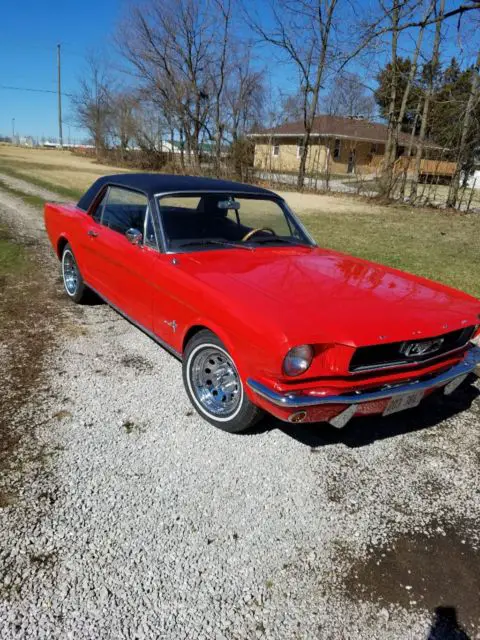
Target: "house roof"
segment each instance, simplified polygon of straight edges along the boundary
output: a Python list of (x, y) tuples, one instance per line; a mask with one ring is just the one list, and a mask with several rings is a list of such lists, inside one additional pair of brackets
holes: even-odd
[(101, 189), (106, 185), (119, 186), (143, 192), (147, 197), (151, 198), (160, 193), (169, 192), (186, 192), (223, 191), (233, 194), (247, 193), (274, 196), (277, 195), (266, 189), (256, 186), (231, 181), (192, 176), (175, 175), (148, 173), (128, 173), (126, 174), (116, 174), (103, 176), (96, 180), (79, 201), (77, 205), (80, 209), (87, 211)]
[[(370, 142), (383, 143), (387, 141), (388, 127), (383, 124), (369, 121), (362, 118), (355, 118), (325, 115), (315, 116), (312, 132), (312, 136), (343, 138)], [(248, 135), (253, 138), (270, 136), (277, 137), (298, 137), (303, 135), (305, 131), (303, 121), (288, 122), (273, 128), (261, 130)], [(399, 137), (399, 144), (404, 145), (410, 144), (410, 134), (400, 132)], [(442, 148), (430, 141), (426, 141), (424, 146), (434, 149)]]

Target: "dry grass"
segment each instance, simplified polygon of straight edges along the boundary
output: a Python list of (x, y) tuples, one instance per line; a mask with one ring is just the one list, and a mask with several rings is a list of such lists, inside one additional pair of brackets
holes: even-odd
[(125, 169), (98, 164), (88, 158), (78, 156), (68, 151), (16, 147), (0, 145), (0, 171), (19, 177), (54, 191), (60, 186), (67, 197), (71, 192), (71, 197), (76, 197), (83, 193), (92, 183), (96, 179), (102, 175), (114, 173), (126, 173)]

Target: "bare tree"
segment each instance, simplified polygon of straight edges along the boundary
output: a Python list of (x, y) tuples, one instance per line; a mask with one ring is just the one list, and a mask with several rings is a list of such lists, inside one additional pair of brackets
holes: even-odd
[(199, 165), (201, 132), (206, 127), (210, 108), (211, 72), (210, 55), (216, 33), (212, 17), (208, 12), (208, 7), (193, 0), (151, 0), (148, 4), (134, 7), (131, 11), (128, 20), (124, 22), (117, 37), (121, 45), (122, 53), (136, 70), (143, 87), (153, 95), (156, 102), (165, 113), (175, 113), (186, 140), (187, 155), (192, 156), (195, 166)]
[(112, 138), (117, 144), (120, 149), (122, 159), (125, 159), (127, 150), (130, 142), (135, 137), (137, 130), (137, 123), (135, 115), (135, 110), (138, 105), (138, 100), (135, 95), (126, 91), (123, 91), (112, 95), (110, 101), (110, 130)]
[(457, 201), (460, 182), (460, 174), (465, 157), (468, 144), (467, 140), (475, 107), (478, 103), (480, 99), (480, 51), (479, 49), (472, 74), (471, 87), (462, 124), (462, 129), (460, 143), (457, 152), (457, 167), (450, 184), (447, 200), (447, 206), (455, 207)]
[(297, 0), (293, 3), (289, 0), (277, 0), (270, 3), (271, 20), (261, 19), (251, 16), (249, 20), (251, 26), (263, 41), (277, 48), (283, 57), (295, 66), (299, 79), (299, 92), (302, 96), (302, 116), (304, 129), (297, 183), (299, 189), (303, 189), (311, 135), (318, 106), (319, 96), (329, 56), (332, 52), (332, 34), (335, 27), (334, 20), (338, 0)]
[(88, 132), (95, 146), (97, 156), (106, 148), (110, 129), (110, 120), (112, 112), (111, 106), (111, 99), (113, 87), (113, 81), (103, 59), (97, 54), (90, 54), (87, 59), (87, 67), (79, 82), (79, 90), (72, 97), (73, 119), (79, 126)]
[(225, 117), (228, 124), (228, 131), (233, 143), (237, 142), (246, 132), (261, 120), (264, 106), (265, 94), (263, 71), (252, 68), (251, 55), (251, 50), (238, 43), (232, 50), (232, 60), (230, 64), (227, 85), (225, 93), (226, 103), (226, 112)]
[[(441, 37), (442, 20), (438, 20), (435, 24), (435, 34), (433, 44), (431, 60), (426, 66), (427, 78), (427, 85), (423, 102), (423, 107), (420, 130), (418, 138), (416, 142), (416, 151), (413, 177), (411, 184), (410, 199), (414, 201), (417, 196), (418, 182), (420, 173), (421, 161), (424, 149), (428, 118), (430, 105), (435, 89), (435, 74), (437, 73), (439, 65), (439, 57)], [(435, 13), (441, 19), (445, 12), (445, 0), (440, 0), (438, 8), (435, 1)]]
[(215, 148), (214, 154), (215, 164), (215, 172), (218, 178), (220, 174), (221, 150), (225, 126), (222, 116), (222, 100), (223, 100), (229, 63), (230, 28), (231, 20), (231, 0), (214, 0), (215, 8), (220, 20), (221, 28), (221, 36), (218, 57), (213, 63), (211, 81), (213, 86), (214, 102), (214, 114)]
[(335, 78), (334, 83), (330, 91), (325, 98), (326, 112), (331, 115), (351, 117), (361, 117), (369, 119), (373, 118), (375, 111), (375, 102), (371, 90), (367, 88), (361, 77), (357, 74), (344, 72)]
[(390, 96), (388, 111), (388, 124), (387, 139), (383, 161), (381, 181), (383, 193), (387, 194), (391, 192), (393, 180), (394, 141), (397, 124), (396, 104), (397, 100), (398, 80), (398, 70), (397, 65), (398, 47), (399, 27), (401, 15), (401, 9), (405, 6), (406, 2), (397, 0), (392, 0), (392, 4), (388, 11), (388, 15), (391, 25), (391, 73)]
[[(404, 88), (399, 112), (397, 118), (389, 120), (389, 154), (385, 153), (386, 173), (388, 184), (386, 185), (386, 195), (391, 196), (394, 186), (394, 170), (398, 147), (398, 141), (409, 99), (417, 73), (418, 63), (418, 58), (421, 50), (425, 27), (422, 25), (419, 29), (411, 63), (409, 71)], [(411, 153), (413, 138), (419, 114), (418, 109), (416, 113), (408, 150), (408, 157)], [(425, 14), (425, 21), (429, 19), (435, 5), (435, 0), (431, 0)], [(408, 163), (405, 167), (405, 177), (408, 170)], [(402, 183), (402, 189), (405, 189), (405, 180)]]
[(281, 105), (282, 119), (286, 122), (294, 122), (303, 120), (304, 97), (300, 91), (293, 94), (281, 95)]

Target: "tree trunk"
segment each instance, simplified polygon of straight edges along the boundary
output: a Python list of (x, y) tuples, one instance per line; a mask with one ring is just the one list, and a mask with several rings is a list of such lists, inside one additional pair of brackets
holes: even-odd
[[(185, 172), (185, 163), (184, 136), (184, 130), (182, 126), (179, 131), (180, 139), (180, 155), (182, 171)], [(173, 148), (172, 146), (172, 150), (173, 152)]]
[(302, 152), (300, 160), (299, 171), (297, 179), (297, 186), (300, 191), (304, 188), (305, 175), (306, 171), (306, 165), (310, 138), (313, 125), (313, 118), (306, 131), (302, 141)]
[(173, 167), (174, 165), (175, 167), (176, 163), (174, 148), (174, 130), (172, 126), (170, 129), (170, 144), (171, 148), (170, 157)]
[[(398, 118), (394, 133), (389, 161), (392, 167), (392, 173), (394, 169), (397, 153), (399, 136), (401, 132), (403, 119), (405, 114), (411, 89), (416, 75), (418, 63), (418, 58), (421, 48), (424, 32), (424, 27), (421, 27), (417, 39), (414, 54), (412, 59), (412, 63), (403, 95)], [(432, 0), (425, 15), (425, 20), (429, 19), (436, 1)], [(402, 179), (400, 193), (401, 197), (404, 197), (406, 178), (406, 170)], [(416, 111), (412, 133), (414, 135), (419, 113), (419, 106)], [(408, 158), (410, 157), (412, 148), (412, 136), (409, 142)], [(387, 195), (392, 196), (391, 189)], [(394, 182), (392, 179), (392, 187)]]
[(398, 0), (393, 0), (391, 14), (391, 30), (392, 34), (391, 47), (391, 64), (392, 68), (388, 120), (387, 138), (382, 166), (382, 174), (380, 182), (383, 194), (389, 196), (392, 190), (393, 176), (393, 166), (396, 154), (395, 135), (396, 125), (397, 121), (395, 112), (397, 95), (397, 85), (398, 81), (397, 64), (398, 29), (400, 14), (400, 5)]
[(318, 101), (325, 65), (332, 22), (337, 0), (330, 0), (327, 10), (325, 24), (320, 23), (321, 35), (321, 48), (315, 80), (312, 89), (312, 101), (310, 107), (308, 105), (308, 85), (305, 89), (305, 106), (304, 119), (305, 131), (302, 142), (303, 147), (300, 162), (297, 183), (298, 190), (302, 190), (304, 186), (307, 159), (310, 140), (318, 105)]
[(218, 70), (218, 81), (215, 99), (215, 146), (214, 159), (215, 173), (216, 177), (220, 177), (221, 155), (221, 146), (224, 128), (221, 121), (221, 103), (224, 89), (226, 73), (227, 56), (229, 36), (230, 14), (230, 0), (225, 3), (221, 0), (216, 4), (223, 20), (223, 35), (220, 62)]
[(460, 181), (460, 175), (465, 157), (465, 153), (467, 146), (467, 140), (473, 113), (475, 102), (478, 96), (480, 85), (480, 50), (479, 50), (474, 68), (472, 72), (472, 78), (471, 87), (463, 120), (461, 137), (457, 157), (458, 159), (456, 169), (451, 181), (446, 204), (449, 207), (455, 207), (457, 201)]
[(439, 51), (440, 47), (442, 22), (441, 18), (444, 14), (445, 0), (440, 0), (439, 17), (440, 19), (436, 22), (430, 70), (430, 76), (425, 98), (422, 115), (422, 119), (420, 131), (416, 146), (416, 152), (413, 179), (411, 184), (410, 199), (412, 202), (417, 198), (418, 186), (418, 182), (420, 173), (421, 161), (423, 153), (430, 102), (433, 96), (434, 90), (434, 77), (439, 61)]
[(416, 129), (420, 113), (421, 103), (421, 99), (417, 106), (410, 136), (406, 156), (407, 161), (403, 172), (399, 195), (400, 199), (403, 200), (405, 196), (405, 192), (408, 172), (410, 163), (410, 159), (412, 155), (412, 151), (414, 143)]

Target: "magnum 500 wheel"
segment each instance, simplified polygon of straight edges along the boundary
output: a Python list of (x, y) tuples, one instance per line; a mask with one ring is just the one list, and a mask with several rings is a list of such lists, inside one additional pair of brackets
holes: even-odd
[(71, 247), (68, 243), (64, 248), (61, 259), (64, 288), (68, 296), (75, 302), (81, 304), (85, 302), (90, 292), (84, 282)]
[(193, 405), (200, 415), (216, 427), (229, 432), (239, 432), (250, 428), (261, 417), (262, 411), (250, 402), (244, 391), (243, 384), (233, 359), (217, 336), (208, 330), (202, 330), (191, 339), (186, 347), (183, 362), (183, 379), (187, 393)]

